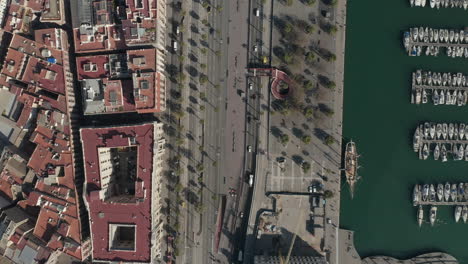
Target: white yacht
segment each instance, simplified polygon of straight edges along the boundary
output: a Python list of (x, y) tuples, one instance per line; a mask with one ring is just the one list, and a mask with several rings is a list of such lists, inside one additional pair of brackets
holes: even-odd
[(457, 186), (456, 184), (452, 184), (450, 193), (450, 197), (453, 202), (456, 202), (457, 200)]
[(460, 144), (458, 151), (458, 152), (457, 160), (463, 160), (464, 158), (464, 151), (465, 147), (464, 144)]
[(439, 183), (437, 186), (437, 201), (442, 202), (444, 198), (444, 188), (443, 184)]
[(427, 159), (429, 155), (429, 151), (428, 146), (427, 144), (424, 144), (422, 151), (422, 157), (425, 161)]
[(436, 190), (434, 185), (432, 184), (430, 184), (430, 188), (429, 201), (432, 202), (436, 201)]
[(435, 223), (437, 215), (437, 207), (433, 206), (432, 206), (430, 210), (430, 221), (432, 227)]
[(438, 144), (437, 143), (434, 149), (434, 154), (433, 152), (434, 156), (434, 160), (438, 160), (440, 156), (440, 145)]
[(441, 151), (441, 158), (442, 162), (446, 162), (447, 160), (447, 152), (445, 144), (442, 144)]
[(454, 134), (454, 127), (453, 123), (450, 123), (448, 126), (448, 135), (449, 139), (452, 139)]
[(448, 125), (445, 123), (443, 123), (442, 126), (442, 135), (443, 139), (447, 139), (448, 131)]
[(429, 186), (430, 185), (426, 184), (423, 186), (422, 195), (422, 201), (427, 201), (429, 194)]
[(451, 187), (450, 183), (447, 182), (444, 187), (444, 198), (446, 202), (449, 202), (450, 196)]
[(429, 135), (430, 133), (430, 138), (433, 139), (435, 139), (436, 133), (436, 126), (435, 124), (431, 124), (430, 130)]
[(462, 209), (462, 218), (464, 223), (466, 223), (468, 219), (468, 206), (464, 205)]
[(458, 160), (458, 149), (457, 144), (453, 144), (452, 147), (452, 156), (454, 160)]
[(429, 139), (430, 129), (430, 124), (427, 122), (425, 122), (424, 125), (424, 139)]
[(457, 224), (461, 216), (462, 210), (462, 206), (456, 206), (455, 211), (455, 220)]
[(438, 123), (436, 126), (436, 139), (440, 139), (442, 135), (442, 124)]
[(417, 183), (414, 187), (413, 194), (413, 204), (415, 207), (420, 200), (421, 198), (421, 186), (418, 184)]
[(415, 152), (418, 152), (419, 149), (421, 144), (421, 132), (419, 127), (417, 128), (416, 129), (416, 130), (414, 134), (413, 141), (413, 148)]
[(417, 216), (418, 220), (418, 224), (420, 228), (424, 220), (424, 211), (421, 205), (420, 205), (418, 209), (418, 214)]
[(437, 90), (434, 90), (433, 97), (432, 95), (433, 103), (434, 105), (438, 105), (439, 103), (440, 98), (439, 94)]
[(462, 124), (459, 125), (459, 139), (462, 140), (464, 139), (465, 135), (466, 125), (462, 123)]

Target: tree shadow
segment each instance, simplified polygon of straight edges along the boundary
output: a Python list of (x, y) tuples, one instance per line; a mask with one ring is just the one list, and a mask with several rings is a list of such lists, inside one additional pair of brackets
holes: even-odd
[(301, 156), (297, 155), (292, 155), (291, 159), (297, 164), (300, 165), (302, 164), (304, 160)]
[(194, 104), (198, 104), (198, 100), (193, 96), (189, 96), (190, 103), (191, 102)]
[(190, 28), (192, 32), (193, 33), (198, 34), (199, 32), (199, 30), (193, 23)]
[(190, 75), (192, 77), (197, 77), (199, 73), (197, 69), (194, 67), (190, 65), (188, 65), (187, 67), (186, 65), (186, 70)]
[(194, 11), (192, 9), (189, 13), (191, 17), (197, 20), (200, 19), (199, 15)]
[(189, 83), (189, 88), (195, 91), (199, 90), (198, 89), (196, 85), (197, 84), (191, 83)]
[(274, 126), (273, 125), (270, 129), (272, 135), (276, 137), (277, 138), (279, 138), (283, 133), (278, 127)]
[(315, 128), (314, 131), (314, 135), (318, 138), (322, 140), (324, 140), (330, 135), (322, 129), (320, 128)]
[(195, 42), (197, 41), (194, 41), (194, 40), (190, 38), (191, 39), (188, 39), (189, 44), (193, 47), (197, 47), (199, 45)]
[(292, 131), (293, 135), (297, 137), (298, 138), (302, 138), (304, 135), (304, 131), (298, 128), (294, 127), (293, 126)]
[(191, 52), (188, 56), (189, 59), (193, 62), (197, 63), (198, 62), (198, 58), (192, 53)]

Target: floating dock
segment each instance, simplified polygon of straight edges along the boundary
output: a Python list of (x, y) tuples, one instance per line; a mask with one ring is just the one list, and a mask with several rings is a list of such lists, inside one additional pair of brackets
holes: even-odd
[(461, 73), (444, 73), (419, 70), (412, 73), (412, 82), (411, 103), (418, 104), (432, 103), (435, 105), (449, 105), (466, 106), (468, 99), (468, 76)]
[(442, 49), (446, 52), (447, 56), (455, 58), (458, 57), (463, 57), (468, 58), (468, 28), (460, 29), (437, 29), (425, 27), (414, 27), (403, 33), (403, 44), (409, 56), (420, 56), (424, 54), (428, 56), (438, 56)]
[(427, 160), (432, 152), (433, 160), (440, 160), (443, 162), (447, 161), (449, 157), (456, 161), (460, 161), (463, 160), (468, 161), (468, 124), (459, 123), (434, 123), (426, 122), (418, 126), (415, 131), (413, 139), (413, 150), (419, 153), (419, 159)]

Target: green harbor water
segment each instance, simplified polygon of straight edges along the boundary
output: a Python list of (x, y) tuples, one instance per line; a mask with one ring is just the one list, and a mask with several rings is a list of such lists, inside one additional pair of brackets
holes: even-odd
[[(410, 87), (411, 73), (418, 68), (434, 71), (447, 72), (461, 72), (468, 74), (468, 59), (458, 58), (448, 58), (444, 53), (436, 57), (408, 57), (404, 51), (402, 43), (402, 32), (410, 27), (422, 25), (437, 28), (454, 28), (461, 29), (468, 25), (468, 12), (461, 9), (450, 9), (410, 8), (407, 0), (382, 1), (360, 0), (348, 0), (345, 77), (344, 128), (344, 140), (353, 139), (361, 156), (359, 161), (362, 168), (358, 171), (362, 178), (356, 188), (354, 200), (350, 199), (348, 186), (343, 182), (341, 201), (341, 227), (355, 231), (355, 245), (360, 256), (385, 255), (398, 258), (409, 258), (423, 253), (442, 251), (451, 254), (463, 264), (468, 264), (468, 224), (454, 223), (454, 207), (439, 207), (437, 224), (432, 229), (428, 223), (419, 228), (416, 219), (416, 208), (411, 205), (411, 197), (413, 184), (420, 183), (468, 182), (468, 162), (460, 161), (443, 162), (430, 160), (422, 161), (412, 149), (412, 137), (416, 126), (421, 122), (427, 121), (446, 122), (468, 122), (468, 107), (423, 105), (419, 106), (410, 104)], [(425, 219), (428, 220), (429, 208), (425, 207)]]

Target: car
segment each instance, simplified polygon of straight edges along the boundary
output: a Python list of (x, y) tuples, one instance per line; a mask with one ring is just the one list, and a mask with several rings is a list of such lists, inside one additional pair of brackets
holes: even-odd
[(248, 86), (249, 84), (249, 89), (252, 90), (253, 90), (253, 83), (249, 82)]
[(254, 187), (253, 186), (254, 175), (252, 174), (249, 175), (249, 179), (248, 182), (250, 187)]
[(240, 212), (239, 217), (242, 218), (244, 217), (244, 212)]
[(178, 49), (178, 45), (177, 41), (173, 41), (173, 49), (175, 53)]
[(258, 17), (260, 16), (260, 9), (259, 8), (255, 8), (254, 11), (255, 16)]
[(247, 148), (248, 152), (252, 152), (252, 146), (248, 145)]
[(180, 31), (180, 30), (179, 26), (176, 26), (176, 34), (179, 35)]
[(253, 51), (256, 52), (258, 52), (258, 46), (256, 45), (253, 46)]

